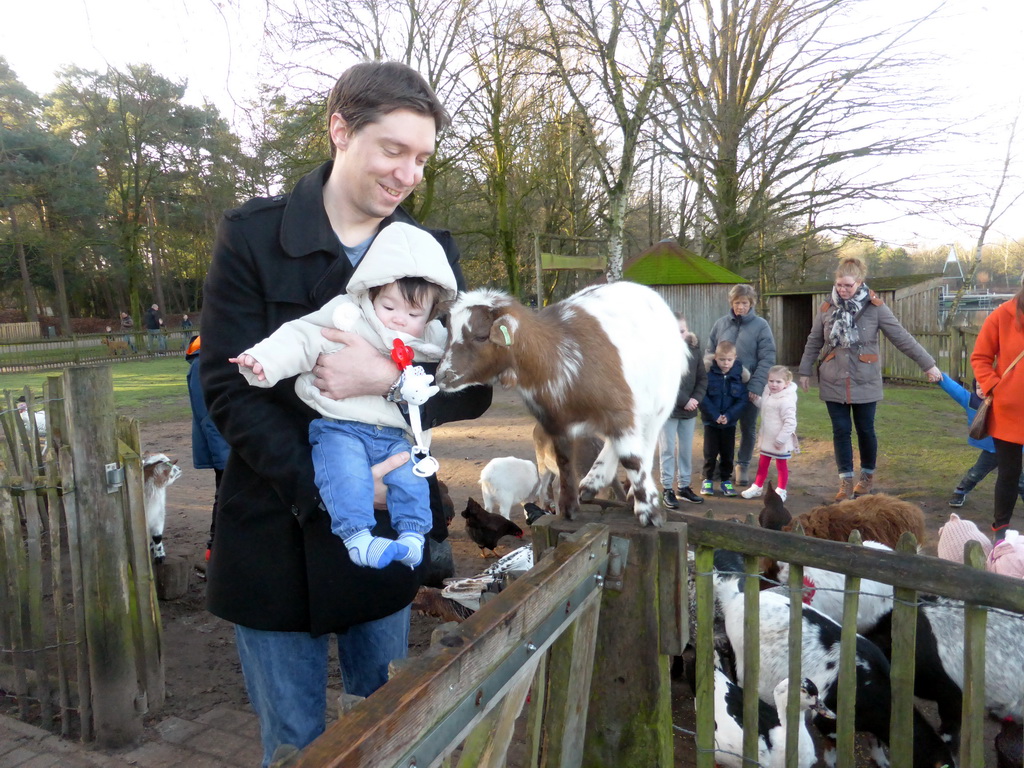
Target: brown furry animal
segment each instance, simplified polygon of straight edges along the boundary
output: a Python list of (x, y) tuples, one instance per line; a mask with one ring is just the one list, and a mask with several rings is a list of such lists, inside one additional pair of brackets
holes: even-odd
[(105, 338), (100, 342), (108, 348), (108, 356), (128, 355), (130, 351), (129, 345), (124, 340), (116, 340)]
[[(925, 531), (924, 514), (918, 506), (886, 494), (869, 494), (836, 503), (816, 507), (793, 518), (769, 481), (764, 494), (764, 506), (759, 515), (759, 523), (762, 528), (790, 532), (798, 521), (805, 534), (817, 538), (846, 542), (853, 530), (859, 530), (862, 540), (879, 542), (894, 549), (903, 533), (910, 532), (916, 537), (919, 547), (923, 542)], [(767, 579), (777, 579), (778, 563), (767, 559), (762, 562), (762, 571)]]

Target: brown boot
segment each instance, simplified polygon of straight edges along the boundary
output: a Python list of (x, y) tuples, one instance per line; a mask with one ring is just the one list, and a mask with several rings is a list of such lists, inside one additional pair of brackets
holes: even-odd
[(850, 498), (853, 491), (853, 481), (852, 477), (839, 476), (839, 489), (835, 496), (834, 501), (838, 502)]
[(859, 479), (853, 489), (853, 497), (855, 498), (872, 492), (873, 482), (873, 473), (862, 471)]

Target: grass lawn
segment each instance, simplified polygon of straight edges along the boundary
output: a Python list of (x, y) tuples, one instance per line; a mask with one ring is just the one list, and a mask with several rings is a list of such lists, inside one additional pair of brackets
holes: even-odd
[[(186, 376), (189, 364), (180, 356), (147, 359), (110, 365), (112, 369), (115, 407), (124, 414), (134, 416), (144, 422), (159, 422), (190, 418), (190, 408), (187, 391)], [(47, 376), (60, 375), (53, 371), (23, 372), (0, 375), (0, 390), (14, 390), (16, 396), (21, 394), (25, 386), (29, 386), (37, 396), (43, 392), (43, 386)]]
[[(967, 425), (963, 411), (936, 385), (922, 386), (887, 384), (877, 411), (876, 424), (880, 448), (879, 466), (896, 467), (907, 474), (898, 485), (923, 492), (946, 492), (975, 460), (977, 451), (966, 443)], [(182, 357), (162, 357), (112, 365), (115, 407), (123, 414), (133, 416), (146, 424), (191, 418), (185, 380), (188, 364)], [(832, 454), (831, 429), (825, 405), (818, 399), (816, 387), (807, 393), (800, 392), (798, 403), (798, 431), (803, 449), (810, 455)], [(39, 394), (49, 372), (0, 374), (0, 390), (14, 390), (17, 397), (26, 385)], [(858, 459), (854, 440), (855, 464)]]

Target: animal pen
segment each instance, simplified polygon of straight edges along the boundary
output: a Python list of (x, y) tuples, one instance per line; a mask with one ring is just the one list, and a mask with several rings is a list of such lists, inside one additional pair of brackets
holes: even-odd
[[(160, 709), (164, 700), (164, 668), (159, 611), (144, 516), (143, 477), (138, 424), (133, 420), (115, 417), (111, 370), (107, 367), (71, 369), (47, 379), (42, 399), (45, 405), (47, 435), (39, 436), (35, 419), (23, 422), (7, 392), (2, 417), (4, 437), (0, 459), (0, 687), (17, 700), (22, 719), (37, 715), (46, 724), (59, 720), (62, 734), (112, 748), (130, 744), (141, 734), (143, 714)], [(31, 411), (36, 399), (26, 388), (25, 395)]]
[[(721, 547), (744, 554), (747, 572), (756, 575), (761, 555), (791, 563), (790, 677), (799, 679), (800, 615), (803, 566), (816, 566), (846, 574), (839, 681), (837, 766), (855, 766), (853, 718), (855, 618), (861, 577), (895, 584), (890, 755), (892, 766), (911, 766), (915, 635), (918, 592), (964, 600), (964, 676), (961, 766), (984, 766), (985, 627), (989, 609), (1024, 614), (1024, 587), (1019, 580), (981, 571), (981, 552), (974, 541), (968, 552), (970, 566), (918, 555), (912, 535), (905, 537), (898, 552), (881, 552), (850, 543), (838, 543), (760, 529), (752, 520), (741, 523), (681, 514), (660, 529), (638, 527), (624, 506), (586, 504), (577, 521), (545, 516), (534, 526), (537, 566), (463, 623), (443, 631), (427, 653), (402, 665), (382, 689), (347, 712), (304, 752), (281, 761), (280, 766), (344, 766), (348, 768), (495, 767), (509, 765), (556, 768), (675, 765), (669, 695), (669, 659), (693, 639), (697, 652), (696, 729), (692, 743), (694, 762), (701, 768), (715, 766), (715, 714), (713, 709), (712, 556)], [(746, 670), (758, 670), (758, 598), (760, 579), (746, 581)], [(687, 547), (695, 547), (696, 623), (688, 624)], [(744, 764), (757, 765), (757, 729), (744, 729)], [(758, 722), (756, 685), (744, 691), (744, 722)], [(507, 762), (513, 733), (517, 733), (526, 755)], [(799, 686), (791, 686), (788, 713), (795, 722)], [(796, 765), (796, 738), (786, 744), (786, 766)]]
[[(859, 580), (867, 577), (897, 586), (893, 628), (891, 765), (911, 766), (911, 717), (914, 700), (914, 655), (918, 592), (964, 600), (964, 700), (960, 766), (984, 766), (985, 628), (989, 610), (1024, 615), (1024, 583), (978, 569), (980, 552), (968, 550), (970, 567), (913, 553), (915, 541), (892, 553), (761, 529), (750, 520), (746, 524), (675, 513), (663, 528), (641, 528), (624, 505), (586, 504), (575, 521), (547, 515), (534, 526), (535, 566), (463, 623), (440, 632), (430, 651), (399, 666), (385, 687), (354, 706), (288, 765), (360, 768), (511, 765), (536, 767), (675, 766), (675, 749), (688, 749), (700, 768), (714, 766), (715, 737), (712, 682), (712, 552), (721, 548), (744, 554), (748, 573), (757, 573), (759, 556), (791, 563), (789, 587), (798, 596), (805, 565), (846, 573), (845, 616), (856, 616)], [(110, 369), (74, 368), (48, 379), (43, 395), (48, 419), (45, 453), (30, 418), (26, 429), (7, 394), (3, 418), (5, 456), (0, 494), (0, 686), (17, 697), (22, 716), (58, 717), (63, 731), (109, 748), (124, 745), (139, 736), (143, 712), (159, 709), (163, 698), (163, 660), (158, 609), (143, 512), (142, 472), (137, 424), (114, 418)], [(671, 708), (669, 660), (692, 642), (697, 653), (696, 728), (691, 740), (675, 740)], [(855, 765), (852, 723), (855, 620), (844, 620), (839, 683), (838, 766)], [(746, 625), (757, 627), (759, 579), (747, 579)], [(757, 631), (746, 632), (745, 669), (758, 669)], [(757, 722), (756, 686), (745, 691), (745, 722)], [(789, 644), (799, 649), (799, 599), (794, 599)], [(756, 729), (745, 732), (744, 753), (756, 765)], [(796, 686), (790, 686), (790, 723), (796, 715)], [(694, 583), (696, 622), (690, 622), (690, 582)], [(787, 745), (787, 765), (795, 765), (795, 743)], [(516, 762), (507, 762), (514, 741)]]

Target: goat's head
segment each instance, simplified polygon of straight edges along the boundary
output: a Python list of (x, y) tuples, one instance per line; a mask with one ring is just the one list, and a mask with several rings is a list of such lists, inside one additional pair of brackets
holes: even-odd
[(773, 530), (782, 530), (793, 518), (785, 507), (782, 499), (775, 490), (771, 482), (768, 481), (763, 498), (764, 505), (759, 515), (759, 523), (762, 528)]
[(182, 472), (176, 460), (172, 460), (163, 453), (152, 453), (144, 455), (143, 464), (144, 483), (159, 488), (165, 487), (176, 481)]
[(461, 295), (451, 308), (448, 321), (449, 339), (447, 349), (436, 371), (435, 381), (444, 391), (457, 391), (471, 385), (488, 383), (497, 380), (511, 368), (514, 362), (511, 350), (519, 323), (518, 318), (524, 307), (506, 294), (488, 289), (479, 289)]

